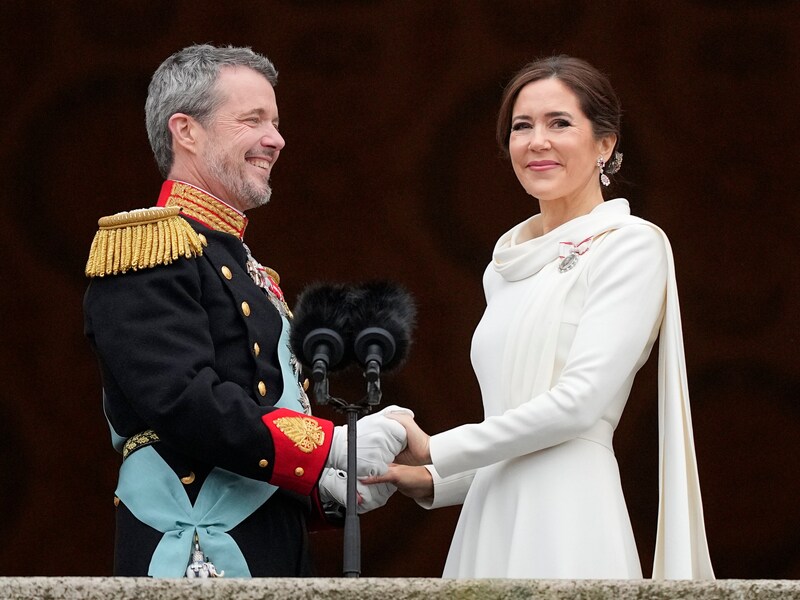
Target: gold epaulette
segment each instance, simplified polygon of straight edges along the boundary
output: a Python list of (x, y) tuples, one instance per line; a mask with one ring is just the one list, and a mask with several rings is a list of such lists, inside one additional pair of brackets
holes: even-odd
[(101, 277), (133, 270), (149, 268), (163, 264), (169, 264), (182, 256), (189, 258), (203, 254), (201, 236), (192, 229), (188, 222), (178, 216), (181, 210), (179, 207), (155, 207), (124, 212), (101, 218), (98, 222), (99, 228), (92, 243), (85, 271), (87, 277)]

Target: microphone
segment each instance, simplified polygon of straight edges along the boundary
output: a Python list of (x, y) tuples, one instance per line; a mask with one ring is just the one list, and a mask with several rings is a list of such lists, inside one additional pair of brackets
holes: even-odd
[(379, 380), (381, 372), (388, 372), (400, 366), (406, 357), (411, 341), (411, 331), (415, 325), (416, 317), (416, 306), (409, 292), (398, 284), (387, 281), (375, 281), (355, 287), (351, 292), (351, 306), (350, 323), (354, 338), (353, 347), (356, 359), (363, 368), (366, 379), (371, 383)]
[(290, 336), (290, 343), (295, 354), (303, 365), (312, 368), (311, 378), (314, 382), (319, 383), (325, 380), (329, 371), (345, 367), (352, 357), (346, 350), (352, 337), (349, 313), (350, 287), (342, 284), (315, 283), (306, 287), (298, 297)]
[[(381, 401), (380, 373), (397, 367), (404, 361), (410, 344), (410, 333), (416, 318), (416, 307), (409, 293), (399, 285), (384, 280), (355, 286), (338, 284), (312, 284), (299, 295), (295, 309), (290, 344), (304, 366), (311, 366), (317, 403), (323, 405), (332, 402), (335, 408), (347, 414), (347, 504), (344, 528), (344, 572), (346, 576), (358, 576), (360, 572), (360, 532), (356, 508), (357, 424), (358, 414), (368, 412)], [(364, 375), (367, 380), (367, 397), (359, 404), (349, 403), (328, 394), (327, 371), (346, 365), (353, 353), (364, 369)]]

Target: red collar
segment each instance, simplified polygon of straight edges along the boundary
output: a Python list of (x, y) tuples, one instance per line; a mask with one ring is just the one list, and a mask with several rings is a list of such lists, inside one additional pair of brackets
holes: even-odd
[(176, 206), (182, 209), (181, 214), (198, 222), (211, 229), (228, 233), (242, 239), (248, 220), (246, 216), (221, 200), (198, 188), (183, 182), (172, 180), (166, 180), (163, 185), (158, 199), (157, 206), (162, 207), (169, 207)]

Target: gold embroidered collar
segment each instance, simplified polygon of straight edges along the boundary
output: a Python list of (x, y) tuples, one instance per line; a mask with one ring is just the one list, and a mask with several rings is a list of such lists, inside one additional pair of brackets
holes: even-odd
[(178, 207), (182, 209), (181, 214), (198, 222), (211, 229), (228, 233), (242, 239), (248, 220), (245, 215), (209, 193), (189, 184), (173, 180), (166, 180), (162, 187), (157, 206)]

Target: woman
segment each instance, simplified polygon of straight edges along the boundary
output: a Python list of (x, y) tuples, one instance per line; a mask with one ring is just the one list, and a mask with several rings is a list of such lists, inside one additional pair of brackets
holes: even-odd
[(604, 201), (602, 190), (620, 166), (620, 104), (607, 78), (581, 59), (559, 56), (532, 62), (515, 76), (504, 91), (496, 135), (525, 191), (539, 201), (540, 213), (514, 227), (499, 239), (483, 280), (488, 307), (474, 334), (471, 357), (483, 396), (485, 420), (428, 437), (408, 416), (395, 416), (409, 430), (409, 447), (397, 462), (415, 466), (394, 466), (386, 476), (373, 480), (390, 482), (428, 508), (464, 503), (444, 570), (444, 577), (574, 578), (642, 578), (642, 574), (611, 441), (638, 370), (645, 362), (660, 331), (660, 502), (654, 578), (713, 578), (706, 542), (692, 437), (678, 303), (671, 250), (666, 236), (655, 226), (631, 215), (626, 199)]

